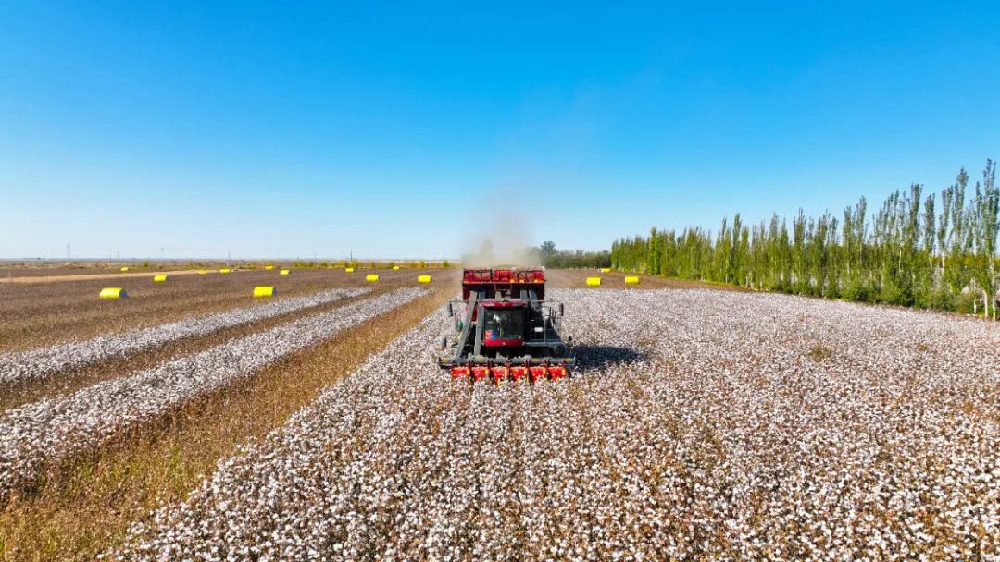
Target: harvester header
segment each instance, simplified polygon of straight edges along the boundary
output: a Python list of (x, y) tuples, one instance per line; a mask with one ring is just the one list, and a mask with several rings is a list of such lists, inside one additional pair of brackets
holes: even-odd
[(463, 300), (469, 301), (470, 292), (474, 290), (480, 292), (480, 298), (496, 298), (496, 294), (509, 295), (519, 295), (523, 289), (534, 289), (537, 299), (544, 300), (545, 273), (543, 269), (511, 268), (513, 269), (465, 269), (462, 275)]

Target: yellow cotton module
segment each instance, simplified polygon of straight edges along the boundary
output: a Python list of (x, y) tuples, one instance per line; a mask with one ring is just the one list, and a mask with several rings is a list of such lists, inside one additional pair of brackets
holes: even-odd
[(254, 298), (259, 298), (272, 297), (277, 295), (277, 292), (273, 286), (258, 286), (254, 288), (253, 295)]

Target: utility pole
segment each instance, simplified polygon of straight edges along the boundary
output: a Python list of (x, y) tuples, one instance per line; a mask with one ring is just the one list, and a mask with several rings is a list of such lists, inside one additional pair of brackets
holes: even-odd
[(161, 262), (165, 261), (164, 260), (164, 247), (161, 246)]
[(68, 241), (66, 245), (67, 260), (68, 262), (71, 258), (70, 257), (70, 244)]

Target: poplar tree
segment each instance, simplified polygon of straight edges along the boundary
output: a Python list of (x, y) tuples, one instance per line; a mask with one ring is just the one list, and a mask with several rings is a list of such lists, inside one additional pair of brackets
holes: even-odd
[[(996, 297), (1000, 282), (997, 261), (998, 214), (1000, 192), (995, 183), (995, 164), (990, 160), (971, 197), (967, 195), (969, 175), (961, 168), (954, 184), (942, 190), (939, 199), (932, 193), (924, 194), (924, 185), (913, 183), (908, 190), (890, 193), (877, 212), (869, 216), (867, 198), (861, 197), (855, 205), (844, 207), (842, 222), (828, 211), (817, 217), (806, 216), (800, 207), (789, 228), (786, 219), (773, 214), (770, 219), (749, 226), (738, 212), (731, 221), (724, 217), (717, 234), (699, 227), (687, 227), (680, 231), (651, 228), (648, 238), (638, 237), (615, 240), (610, 253), (611, 264), (622, 270), (726, 283), (760, 289), (828, 297), (975, 312), (994, 317), (998, 315)], [(570, 263), (586, 263), (592, 256), (574, 256)]]

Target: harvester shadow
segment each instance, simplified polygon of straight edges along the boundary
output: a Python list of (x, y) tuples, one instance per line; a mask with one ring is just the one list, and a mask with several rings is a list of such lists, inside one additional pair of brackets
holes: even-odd
[(574, 347), (577, 368), (582, 371), (597, 370), (603, 370), (621, 364), (643, 361), (649, 359), (649, 355), (642, 350), (629, 347), (611, 346), (595, 346), (581, 345)]

